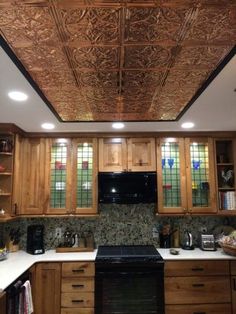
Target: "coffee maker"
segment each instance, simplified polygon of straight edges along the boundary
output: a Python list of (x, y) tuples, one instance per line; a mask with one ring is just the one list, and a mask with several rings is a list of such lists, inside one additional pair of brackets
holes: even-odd
[(27, 229), (27, 249), (26, 247), (27, 252), (34, 255), (38, 254), (42, 254), (45, 252), (44, 247), (44, 226), (42, 225), (29, 225)]

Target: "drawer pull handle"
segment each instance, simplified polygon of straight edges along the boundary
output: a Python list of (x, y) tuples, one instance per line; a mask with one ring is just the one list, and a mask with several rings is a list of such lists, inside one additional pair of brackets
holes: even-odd
[(83, 300), (72, 300), (72, 303), (83, 303), (85, 301)]
[(233, 290), (236, 291), (236, 279), (234, 277), (233, 280)]
[(72, 287), (75, 288), (83, 288), (85, 286), (82, 284), (72, 284)]
[(198, 267), (194, 267), (196, 268), (192, 268), (192, 271), (204, 271), (204, 268)]
[(82, 269), (73, 269), (72, 272), (78, 273), (82, 273), (86, 270)]
[(193, 312), (193, 314), (206, 314), (206, 312)]
[(202, 284), (192, 284), (193, 287), (204, 287), (206, 285)]

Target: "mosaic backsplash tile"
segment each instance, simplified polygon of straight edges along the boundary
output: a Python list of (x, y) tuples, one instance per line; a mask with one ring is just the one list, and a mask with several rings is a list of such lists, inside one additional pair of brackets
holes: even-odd
[(96, 245), (102, 245), (107, 244), (111, 245), (124, 244), (153, 244), (158, 247), (159, 245), (159, 237), (153, 237), (153, 229), (155, 227), (159, 231), (164, 224), (170, 224), (172, 228), (179, 228), (180, 232), (180, 239), (182, 238), (184, 229), (188, 229), (192, 232), (195, 245), (198, 244), (199, 229), (204, 226), (210, 233), (216, 226), (223, 225), (230, 225), (236, 228), (236, 217), (206, 216), (196, 216), (162, 217), (155, 215), (155, 204), (147, 205), (142, 204), (134, 205), (107, 205), (103, 205), (99, 208), (100, 212), (99, 217), (83, 218), (76, 217), (60, 218), (26, 218), (17, 220), (4, 224), (0, 224), (0, 240), (6, 240), (7, 236), (12, 228), (20, 228), (21, 234), (20, 248), (26, 249), (26, 242), (27, 226), (33, 224), (43, 224), (45, 227), (45, 245), (46, 249), (54, 248), (63, 240), (58, 241), (55, 237), (55, 227), (62, 227), (62, 235), (66, 229), (81, 236), (86, 233), (91, 231), (94, 235)]

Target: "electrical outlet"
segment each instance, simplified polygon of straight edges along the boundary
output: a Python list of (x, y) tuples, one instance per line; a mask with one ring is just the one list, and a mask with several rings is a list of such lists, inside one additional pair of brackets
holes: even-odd
[(62, 229), (59, 227), (58, 226), (55, 230), (55, 238), (61, 238), (62, 236)]
[(154, 238), (158, 238), (159, 236), (158, 229), (155, 227), (153, 227), (152, 230), (152, 237)]

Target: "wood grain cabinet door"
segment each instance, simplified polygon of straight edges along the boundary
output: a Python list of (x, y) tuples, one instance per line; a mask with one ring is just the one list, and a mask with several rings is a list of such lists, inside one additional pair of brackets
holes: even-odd
[(232, 313), (235, 314), (236, 314), (236, 261), (231, 261), (231, 284), (232, 300)]
[(36, 265), (35, 272), (35, 293), (34, 302), (35, 300), (34, 309), (34, 314), (60, 314), (60, 305), (61, 283), (61, 267), (60, 263), (53, 263), (40, 263)]
[(0, 295), (0, 313), (2, 314), (6, 314), (6, 294), (5, 292), (1, 292)]
[(128, 171), (155, 171), (156, 169), (156, 160), (155, 143), (155, 139), (153, 138), (129, 138), (128, 141)]
[(19, 177), (21, 188), (21, 195), (20, 214), (27, 214), (31, 215), (38, 214), (42, 214), (44, 210), (45, 200), (45, 186), (44, 182), (45, 170), (45, 139), (41, 138), (26, 138), (22, 140), (21, 146), (20, 171), (21, 175)]
[(103, 138), (99, 139), (99, 171), (102, 172), (110, 172), (123, 171), (127, 171), (127, 148), (126, 139), (124, 138)]

